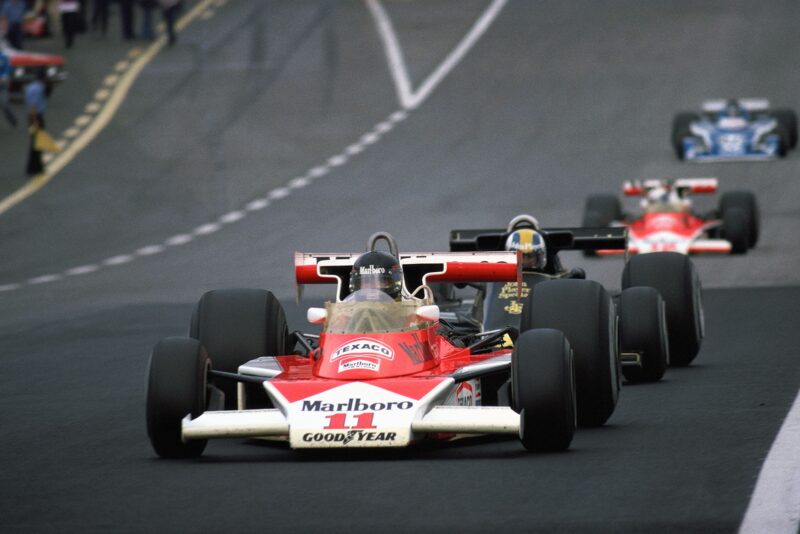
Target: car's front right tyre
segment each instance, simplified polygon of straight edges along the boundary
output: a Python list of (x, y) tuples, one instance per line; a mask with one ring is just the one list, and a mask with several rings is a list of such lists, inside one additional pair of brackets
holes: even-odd
[(201, 415), (208, 405), (208, 386), (207, 378), (211, 363), (206, 352), (197, 340), (184, 337), (169, 337), (163, 339), (156, 344), (152, 352), (149, 365), (146, 394), (146, 419), (148, 436), (155, 451), (161, 458), (187, 458), (200, 456), (207, 445), (207, 440), (182, 441), (181, 427), (183, 418), (190, 413), (193, 418)]

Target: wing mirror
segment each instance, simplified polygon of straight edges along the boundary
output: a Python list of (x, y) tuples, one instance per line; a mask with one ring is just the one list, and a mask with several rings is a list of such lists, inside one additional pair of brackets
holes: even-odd
[(327, 317), (327, 312), (325, 308), (310, 307), (307, 311), (307, 319), (309, 323), (314, 324), (320, 324), (324, 323)]
[(421, 320), (431, 322), (435, 322), (439, 320), (440, 315), (440, 311), (438, 305), (427, 305), (417, 308), (416, 313), (417, 318)]

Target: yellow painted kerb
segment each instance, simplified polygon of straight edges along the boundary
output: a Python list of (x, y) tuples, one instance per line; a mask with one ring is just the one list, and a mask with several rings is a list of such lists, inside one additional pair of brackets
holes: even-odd
[[(102, 109), (84, 131), (62, 152), (55, 156), (47, 166), (45, 171), (30, 180), (22, 187), (7, 197), (0, 201), (0, 215), (35, 193), (45, 185), (94, 140), (99, 133), (107, 126), (123, 102), (132, 86), (145, 66), (163, 49), (167, 42), (166, 37), (162, 35), (148, 47), (146, 51), (136, 57), (125, 72), (120, 74), (119, 81), (104, 104)], [(202, 0), (183, 16), (176, 24), (176, 30), (182, 30), (216, 2), (212, 0)]]

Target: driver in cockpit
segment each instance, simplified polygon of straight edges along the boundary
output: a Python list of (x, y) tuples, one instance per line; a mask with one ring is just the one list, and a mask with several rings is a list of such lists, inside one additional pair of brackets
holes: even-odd
[(669, 181), (665, 181), (655, 187), (651, 187), (646, 190), (645, 197), (642, 201), (642, 208), (649, 213), (681, 212), (689, 211), (691, 205), (687, 199), (683, 198), (679, 190)]
[[(350, 294), (346, 300), (357, 294), (365, 296), (365, 300), (381, 300), (382, 294), (388, 295), (392, 300), (398, 301), (402, 300), (403, 274), (402, 268), (397, 258), (388, 253), (379, 251), (371, 251), (363, 254), (356, 259), (351, 270), (349, 281)], [(371, 293), (372, 298), (368, 297)]]

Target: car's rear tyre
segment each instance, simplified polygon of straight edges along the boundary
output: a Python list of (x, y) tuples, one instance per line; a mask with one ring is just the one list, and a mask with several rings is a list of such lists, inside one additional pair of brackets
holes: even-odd
[(748, 248), (755, 247), (758, 241), (760, 233), (760, 215), (758, 205), (754, 194), (749, 191), (730, 191), (723, 194), (720, 199), (719, 212), (721, 218), (725, 219), (725, 213), (733, 209), (743, 210), (748, 221)]
[(671, 252), (659, 252), (634, 256), (627, 262), (622, 275), (622, 289), (643, 286), (656, 288), (665, 302), (666, 309), (670, 366), (688, 366), (698, 354), (704, 334), (704, 326), (702, 296), (702, 290), (699, 277), (690, 259), (682, 254)]
[(798, 132), (798, 125), (797, 116), (794, 110), (786, 108), (774, 110), (772, 114), (785, 131), (787, 136), (787, 149), (793, 149), (797, 146)]
[[(621, 220), (623, 217), (621, 203), (615, 195), (600, 194), (590, 195), (586, 200), (584, 210), (583, 226), (591, 226), (587, 223), (604, 227), (609, 226), (612, 222)], [(586, 221), (589, 214), (593, 214), (590, 221)]]
[(671, 139), (673, 148), (678, 158), (683, 160), (685, 155), (683, 145), (683, 140), (691, 135), (690, 124), (699, 119), (698, 114), (689, 112), (682, 112), (675, 115), (673, 119), (671, 134)]
[(148, 436), (156, 453), (163, 458), (184, 458), (200, 456), (207, 445), (207, 440), (194, 440), (183, 442), (181, 438), (181, 421), (188, 413), (197, 418), (206, 408), (208, 403), (207, 375), (211, 365), (207, 354), (199, 342), (194, 339), (181, 337), (169, 337), (158, 342), (153, 349), (149, 363), (146, 396), (146, 419)]
[[(239, 366), (256, 357), (284, 355), (290, 352), (288, 329), (284, 311), (280, 303), (271, 292), (259, 289), (225, 289), (209, 291), (202, 296), (193, 315), (190, 331), (191, 337), (198, 339), (207, 351), (214, 364), (216, 370), (235, 373)], [(214, 383), (225, 395), (225, 409), (237, 409), (236, 381), (220, 379)]]
[(745, 211), (738, 208), (730, 208), (724, 212), (722, 219), (722, 237), (731, 243), (731, 254), (743, 254), (747, 252), (749, 241), (749, 231), (750, 221)]
[(559, 451), (567, 449), (572, 441), (576, 424), (575, 388), (572, 352), (569, 343), (563, 333), (552, 329), (537, 329), (524, 332), (517, 340), (512, 354), (511, 385), (512, 407), (521, 417), (520, 438), (525, 448), (531, 451)]
[(668, 336), (665, 305), (661, 296), (654, 287), (633, 287), (622, 291), (618, 307), (619, 325), (620, 353), (639, 353), (642, 367), (622, 366), (622, 372), (627, 381), (632, 383), (657, 381), (662, 378), (668, 365), (669, 356), (668, 347)]
[[(623, 219), (623, 214), (620, 200), (615, 195), (599, 194), (591, 195), (586, 199), (582, 222), (582, 227), (606, 227), (615, 221), (619, 221)], [(597, 253), (592, 250), (584, 250), (584, 256), (593, 256)]]
[(576, 382), (577, 408), (577, 418), (579, 426), (599, 426), (605, 423), (613, 412), (619, 395), (620, 378), (616, 316), (612, 299), (602, 285), (593, 281), (573, 279), (545, 281), (536, 285), (523, 308), (521, 320), (521, 330), (548, 328), (558, 330), (564, 333), (573, 350)]

